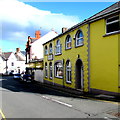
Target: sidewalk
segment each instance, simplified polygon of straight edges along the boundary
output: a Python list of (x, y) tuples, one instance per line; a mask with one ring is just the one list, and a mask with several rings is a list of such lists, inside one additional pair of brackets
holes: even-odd
[(2, 120), (2, 116), (0, 112), (0, 120)]
[(63, 92), (65, 92), (74, 96), (83, 97), (87, 99), (92, 98), (100, 100), (103, 100), (116, 102), (120, 102), (120, 97), (118, 98), (117, 98), (114, 96), (107, 95), (101, 94), (95, 94), (85, 93), (82, 91), (74, 89), (68, 88), (57, 86), (52, 85), (44, 83), (41, 83), (39, 82), (37, 83), (43, 86), (57, 90), (59, 90)]

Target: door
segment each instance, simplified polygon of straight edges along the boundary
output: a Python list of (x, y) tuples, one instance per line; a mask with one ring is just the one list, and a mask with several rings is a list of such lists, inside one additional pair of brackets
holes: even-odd
[(83, 67), (82, 62), (79, 58), (76, 62), (75, 69), (75, 73), (76, 85), (76, 89), (83, 89)]

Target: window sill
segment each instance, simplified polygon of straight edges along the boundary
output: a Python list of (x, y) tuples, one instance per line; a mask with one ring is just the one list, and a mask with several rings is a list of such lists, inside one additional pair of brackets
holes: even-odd
[(70, 50), (72, 47), (68, 48), (64, 49), (66, 50)]
[(63, 54), (61, 53), (56, 53), (58, 54), (54, 54), (57, 56)]
[(110, 35), (119, 34), (120, 32), (120, 31), (114, 31), (116, 32), (107, 33), (104, 35), (102, 36), (105, 37)]
[(54, 78), (50, 77), (49, 79), (52, 80)]
[(69, 81), (66, 81), (67, 84), (71, 84), (73, 82)]
[(81, 47), (85, 44), (80, 44), (82, 45), (76, 45), (75, 48), (80, 47)]
[(55, 76), (55, 78), (63, 79), (63, 77), (61, 77)]

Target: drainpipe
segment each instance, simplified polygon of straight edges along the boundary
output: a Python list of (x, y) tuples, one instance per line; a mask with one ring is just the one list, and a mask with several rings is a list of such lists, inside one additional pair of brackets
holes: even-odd
[(88, 92), (90, 92), (90, 23), (88, 23)]

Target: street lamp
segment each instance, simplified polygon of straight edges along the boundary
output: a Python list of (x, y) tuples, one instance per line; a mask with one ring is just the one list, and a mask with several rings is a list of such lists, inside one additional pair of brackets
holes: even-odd
[(8, 59), (7, 58), (5, 59), (6, 63), (6, 75), (8, 73), (7, 69), (8, 69), (7, 63)]

